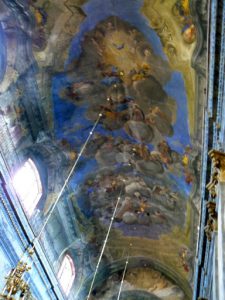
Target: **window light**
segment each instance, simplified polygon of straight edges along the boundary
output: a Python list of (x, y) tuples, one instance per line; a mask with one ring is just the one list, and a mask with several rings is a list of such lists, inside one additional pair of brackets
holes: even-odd
[(68, 296), (74, 280), (75, 276), (75, 269), (74, 264), (72, 258), (68, 255), (67, 254), (64, 258), (59, 271), (58, 274), (58, 278), (61, 286), (66, 295)]
[(35, 208), (42, 195), (42, 186), (40, 178), (39, 173), (34, 163), (31, 159), (28, 159), (20, 169), (18, 170), (13, 178), (13, 185), (20, 200), (28, 216), (31, 216), (34, 211)]

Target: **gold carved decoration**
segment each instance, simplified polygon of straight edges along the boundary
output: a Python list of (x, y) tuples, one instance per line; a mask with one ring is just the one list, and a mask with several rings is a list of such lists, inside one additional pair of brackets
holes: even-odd
[(212, 160), (213, 167), (218, 171), (218, 178), (219, 182), (225, 182), (225, 153), (215, 150), (211, 150), (209, 153), (209, 155)]
[(30, 289), (28, 284), (23, 278), (24, 274), (31, 269), (27, 264), (20, 261), (16, 267), (16, 268), (11, 270), (10, 274), (6, 277), (6, 283), (5, 288), (2, 294), (0, 294), (0, 299), (2, 300), (4, 299), (15, 300), (14, 295), (16, 298), (18, 294), (19, 295), (19, 299), (23, 300), (24, 299), (30, 299), (31, 294)]
[[(206, 187), (209, 191), (210, 197), (214, 200), (217, 196), (217, 186), (219, 182), (225, 182), (225, 153), (216, 150), (212, 150), (208, 153), (212, 161), (213, 169), (210, 182), (208, 183)], [(212, 235), (213, 232), (217, 230), (217, 217), (216, 206), (216, 202), (212, 201), (208, 201), (206, 205), (208, 210), (208, 219), (205, 228), (205, 232), (208, 240), (211, 241)]]
[(204, 229), (205, 229), (205, 233), (208, 240), (209, 241), (211, 241), (212, 237), (212, 233), (216, 231), (217, 231), (217, 217), (216, 206), (216, 202), (210, 201), (208, 201), (206, 205), (208, 212), (208, 218), (207, 223)]
[(214, 224), (213, 219), (209, 218), (207, 221), (207, 223), (205, 227), (204, 228), (205, 233), (207, 238), (209, 242), (212, 240), (212, 234), (214, 231)]
[(217, 195), (216, 188), (216, 187), (218, 183), (218, 172), (216, 169), (212, 174), (210, 182), (208, 183), (206, 187), (209, 191), (210, 195), (212, 199), (215, 199)]
[(212, 164), (214, 169), (211, 178), (211, 180), (206, 187), (208, 188), (210, 194), (213, 199), (216, 198), (217, 194), (216, 189), (218, 182), (225, 182), (225, 153), (215, 150), (211, 150), (209, 153), (209, 155), (212, 160)]

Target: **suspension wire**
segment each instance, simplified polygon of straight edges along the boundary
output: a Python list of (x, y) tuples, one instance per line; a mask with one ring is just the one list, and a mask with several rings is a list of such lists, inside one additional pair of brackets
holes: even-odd
[(49, 214), (44, 223), (38, 235), (34, 240), (32, 249), (34, 249), (36, 243), (38, 242), (42, 235), (48, 222), (51, 217), (53, 212), (61, 197), (74, 171), (80, 159), (80, 158), (84, 151), (88, 143), (91, 138), (93, 133), (97, 126), (100, 120), (103, 115), (102, 112), (100, 112), (98, 117), (94, 124), (94, 125), (91, 130), (88, 137), (85, 142), (72, 167), (58, 195), (54, 204), (51, 209)]
[(129, 256), (128, 255), (126, 260), (124, 269), (123, 274), (121, 281), (121, 282), (118, 295), (117, 300), (121, 299), (120, 298), (120, 296), (121, 294), (124, 281), (124, 280), (126, 273), (129, 260)]
[[(46, 226), (47, 226), (48, 222), (51, 217), (53, 212), (61, 197), (78, 163), (80, 159), (80, 158), (84, 151), (93, 134), (93, 133), (97, 126), (100, 120), (103, 115), (103, 109), (99, 114), (97, 119), (94, 124), (90, 132), (75, 161), (63, 185), (57, 197), (55, 202), (50, 211), (48, 216), (45, 221), (37, 237), (35, 237), (32, 243), (32, 247), (30, 248), (29, 246), (25, 249), (20, 258), (17, 265), (22, 261), (27, 253), (28, 253), (28, 257), (32, 257), (33, 252), (44, 231)], [(14, 275), (16, 271), (16, 266), (11, 273), (12, 277)], [(3, 292), (5, 292), (7, 286), (6, 282), (3, 288)], [(31, 267), (34, 263), (34, 259), (31, 264)], [(24, 272), (22, 276), (21, 278), (23, 278), (24, 274)]]
[(92, 281), (90, 287), (89, 292), (87, 298), (87, 300), (89, 300), (94, 284), (97, 274), (104, 252), (109, 236), (113, 223), (117, 210), (121, 197), (122, 192), (122, 188), (121, 188), (115, 207), (108, 229), (103, 245), (96, 267)]

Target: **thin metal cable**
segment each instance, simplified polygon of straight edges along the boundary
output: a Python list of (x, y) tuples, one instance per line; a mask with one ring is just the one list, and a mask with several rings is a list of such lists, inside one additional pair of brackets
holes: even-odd
[[(36, 238), (34, 238), (32, 247), (31, 248), (27, 247), (21, 256), (18, 262), (19, 263), (21, 262), (27, 253), (28, 253), (28, 257), (32, 257), (32, 252), (35, 248), (36, 245), (44, 231), (45, 228), (55, 208), (58, 203), (63, 192), (68, 183), (68, 182), (72, 175), (76, 166), (90, 139), (102, 116), (103, 116), (103, 109), (99, 114), (97, 119), (94, 124), (90, 132), (88, 137), (85, 142), (76, 160), (75, 161), (73, 166), (60, 191), (53, 206), (40, 231), (40, 232)], [(14, 275), (16, 271), (16, 267), (15, 267), (12, 273), (12, 277)], [(4, 293), (6, 289), (6, 283), (4, 287), (3, 288)], [(32, 260), (31, 267), (34, 263), (34, 260)], [(23, 273), (22, 277), (22, 279), (24, 275)]]
[(122, 290), (124, 279), (125, 277), (128, 264), (128, 257), (127, 257), (124, 269), (122, 278), (119, 291), (117, 299), (118, 300), (120, 299), (120, 297)]
[(40, 232), (36, 238), (34, 239), (32, 249), (36, 248), (35, 247), (35, 245), (39, 240), (44, 231), (45, 228), (48, 222), (51, 217), (53, 212), (61, 197), (64, 191), (64, 190), (68, 183), (79, 161), (81, 156), (85, 149), (90, 139), (102, 116), (102, 112), (100, 112), (98, 118), (94, 124), (91, 131), (90, 131), (89, 135), (84, 144), (81, 150), (70, 171), (68, 176), (65, 181), (60, 191), (52, 208), (41, 229)]
[(104, 253), (104, 252), (108, 239), (112, 226), (116, 213), (119, 203), (121, 198), (122, 188), (121, 188), (116, 204), (109, 226), (103, 245), (98, 261), (94, 274), (89, 291), (87, 298), (87, 300), (90, 298), (91, 294), (94, 284), (98, 270), (99, 266), (101, 262), (102, 257)]

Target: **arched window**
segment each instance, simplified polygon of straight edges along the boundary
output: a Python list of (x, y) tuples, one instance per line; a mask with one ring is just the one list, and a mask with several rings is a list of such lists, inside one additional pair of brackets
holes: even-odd
[(31, 216), (34, 211), (35, 208), (42, 195), (42, 186), (40, 178), (39, 173), (34, 163), (31, 159), (28, 159), (24, 164), (16, 173), (13, 178), (13, 185), (25, 211), (28, 215), (29, 216)]
[(74, 280), (75, 276), (75, 267), (72, 258), (68, 255), (66, 255), (63, 260), (59, 271), (58, 274), (58, 278), (61, 286), (66, 295), (68, 296)]

